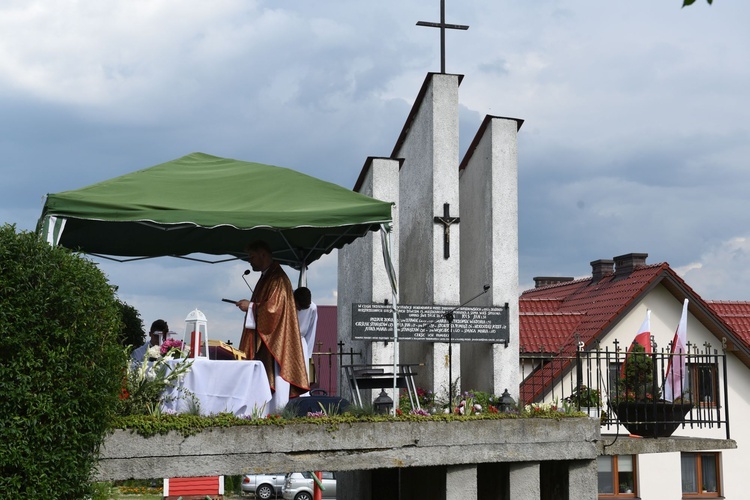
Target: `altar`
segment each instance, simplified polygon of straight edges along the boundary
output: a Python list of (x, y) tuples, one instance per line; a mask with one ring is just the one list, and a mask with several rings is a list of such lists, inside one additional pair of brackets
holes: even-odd
[(192, 411), (191, 397), (185, 395), (185, 389), (194, 395), (200, 406), (200, 414), (206, 416), (222, 412), (229, 412), (238, 416), (249, 415), (266, 416), (272, 395), (263, 364), (259, 361), (247, 361), (213, 360), (202, 357), (172, 360), (167, 363), (172, 367), (179, 363), (193, 362), (191, 369), (178, 385), (165, 393), (166, 402), (162, 406), (162, 411), (174, 411), (178, 413), (187, 413)]

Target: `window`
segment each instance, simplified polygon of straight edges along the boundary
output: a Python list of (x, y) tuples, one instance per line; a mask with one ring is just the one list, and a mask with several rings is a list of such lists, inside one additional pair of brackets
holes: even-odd
[(689, 385), (691, 396), (691, 400), (698, 403), (702, 406), (717, 406), (719, 393), (718, 386), (717, 365), (710, 363), (687, 363)]
[(600, 498), (621, 497), (628, 497), (632, 498), (636, 497), (637, 490), (636, 477), (636, 455), (618, 455), (616, 456), (599, 456), (597, 460), (598, 462), (598, 492)]
[(693, 496), (702, 498), (707, 497), (716, 497), (720, 496), (720, 453), (706, 452), (699, 453), (681, 453), (681, 460), (682, 490), (684, 496)]

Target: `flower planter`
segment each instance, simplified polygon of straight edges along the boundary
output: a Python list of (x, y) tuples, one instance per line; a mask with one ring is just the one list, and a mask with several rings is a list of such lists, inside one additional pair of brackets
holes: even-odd
[(601, 418), (601, 408), (597, 407), (587, 407), (581, 406), (580, 411), (587, 414), (590, 418), (594, 418), (599, 419)]
[(690, 403), (652, 402), (623, 402), (615, 404), (614, 409), (620, 423), (632, 434), (648, 437), (670, 437), (683, 422), (686, 416), (694, 406)]

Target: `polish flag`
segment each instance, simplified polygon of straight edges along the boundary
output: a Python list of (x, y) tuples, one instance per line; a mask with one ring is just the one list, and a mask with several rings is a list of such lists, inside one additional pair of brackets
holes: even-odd
[(686, 344), (688, 299), (684, 299), (682, 315), (673, 339), (669, 361), (666, 373), (666, 379), (664, 387), (664, 399), (668, 401), (672, 401), (677, 398), (680, 398), (687, 388), (686, 358), (687, 350)]
[(625, 360), (621, 368), (621, 376), (624, 376), (625, 372), (625, 365), (627, 361), (627, 358), (637, 343), (644, 347), (646, 353), (652, 353), (651, 340), (650, 315), (652, 311), (647, 310), (645, 318), (627, 352)]

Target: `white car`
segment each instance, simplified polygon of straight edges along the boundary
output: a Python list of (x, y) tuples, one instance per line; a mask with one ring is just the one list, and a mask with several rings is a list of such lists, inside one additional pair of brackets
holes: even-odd
[[(296, 472), (287, 474), (282, 490), (282, 495), (285, 500), (313, 500), (313, 489), (314, 481), (311, 472)], [(322, 479), (321, 481), (323, 485), (322, 498), (329, 499), (336, 499), (336, 480), (334, 472), (322, 472)]]
[(244, 475), (241, 485), (241, 489), (242, 493), (259, 499), (266, 500), (279, 497), (285, 481), (285, 474), (268, 474)]

